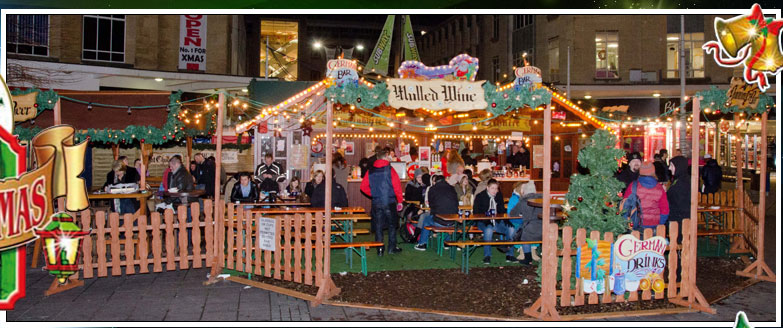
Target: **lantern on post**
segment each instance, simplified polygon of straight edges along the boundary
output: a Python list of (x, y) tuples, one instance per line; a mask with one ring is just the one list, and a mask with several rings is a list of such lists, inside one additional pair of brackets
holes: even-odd
[(79, 271), (78, 262), (79, 257), (81, 254), (81, 246), (84, 236), (90, 234), (89, 230), (84, 231), (74, 223), (74, 218), (64, 212), (53, 215), (51, 222), (43, 230), (36, 229), (35, 233), (43, 239), (43, 244), (45, 248), (46, 267), (50, 274), (56, 276), (57, 282), (61, 285), (65, 284), (68, 278)]

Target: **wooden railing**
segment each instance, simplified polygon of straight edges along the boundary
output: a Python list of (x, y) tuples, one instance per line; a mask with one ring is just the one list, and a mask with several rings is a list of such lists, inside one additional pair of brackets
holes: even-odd
[(245, 211), (242, 206), (235, 207), (232, 203), (227, 205), (226, 219), (218, 224), (218, 244), (226, 246), (224, 250), (218, 253), (220, 263), (225, 263), (224, 268), (250, 274), (261, 275), (270, 278), (317, 286), (321, 286), (324, 261), (328, 251), (325, 244), (326, 240), (326, 224), (322, 213), (308, 213), (304, 215), (299, 214), (274, 217), (276, 224), (275, 240), (276, 250), (262, 250), (257, 239), (261, 216), (260, 212), (254, 215), (249, 211)]
[[(122, 224), (118, 213), (95, 212), (94, 217), (89, 209), (79, 213), (82, 227), (91, 227), (90, 237), (84, 239), (82, 247), (82, 268), (84, 278), (115, 276), (125, 274), (147, 273), (151, 272), (158, 272), (192, 268), (211, 267), (213, 262), (213, 210), (211, 201), (205, 200), (203, 219), (200, 218), (200, 208), (198, 203), (190, 203), (192, 222), (187, 222), (187, 207), (183, 205), (178, 207), (176, 217), (172, 210), (166, 210), (161, 218), (161, 213), (154, 212), (149, 217), (129, 214), (122, 216)], [(202, 248), (202, 240), (206, 242)]]

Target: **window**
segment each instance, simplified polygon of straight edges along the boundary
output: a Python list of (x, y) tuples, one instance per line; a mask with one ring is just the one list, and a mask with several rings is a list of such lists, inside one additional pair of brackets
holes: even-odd
[(494, 83), (499, 81), (500, 71), (500, 64), (499, 57), (495, 55), (492, 59), (492, 73)]
[(84, 15), (83, 20), (83, 53), (82, 58), (86, 60), (90, 60), (116, 62), (124, 62), (125, 28), (125, 15)]
[[(298, 22), (290, 21), (279, 21), (263, 20), (261, 23), (260, 39), (261, 44), (260, 51), (260, 76), (265, 78), (267, 63), (269, 67), (269, 77), (289, 81), (296, 81), (298, 77)], [(319, 48), (310, 50), (310, 58), (315, 59), (320, 58), (321, 54), (325, 51), (325, 46)], [(268, 37), (268, 52), (266, 47)]]
[[(685, 78), (704, 78), (704, 53), (701, 49), (702, 44), (704, 44), (704, 32), (696, 33), (685, 33), (683, 42), (685, 57)], [(680, 46), (680, 33), (669, 33), (667, 36), (667, 69), (666, 78), (680, 78), (679, 62), (680, 56), (679, 52)]]
[(548, 41), (548, 53), (547, 51), (548, 59), (549, 75), (548, 77), (550, 82), (559, 82), (559, 70), (560, 66), (559, 57), (559, 38), (554, 38), (549, 40)]
[(499, 40), (500, 26), (499, 19), (499, 15), (492, 15), (493, 20), (493, 27), (492, 40), (496, 41)]
[(24, 54), (42, 56), (48, 56), (49, 26), (49, 15), (7, 15), (7, 48), (9, 53)]
[(617, 31), (597, 31), (595, 40), (596, 48), (596, 65), (595, 78), (602, 79), (619, 79), (618, 68), (618, 61), (619, 39)]
[(517, 30), (529, 25), (533, 24), (533, 15), (514, 15), (514, 26), (515, 30)]

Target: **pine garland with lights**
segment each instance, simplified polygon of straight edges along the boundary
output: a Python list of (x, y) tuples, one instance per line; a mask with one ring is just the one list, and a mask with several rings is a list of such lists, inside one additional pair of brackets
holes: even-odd
[(11, 90), (11, 96), (19, 96), (29, 94), (34, 92), (38, 92), (34, 106), (37, 110), (36, 117), (45, 110), (52, 110), (59, 99), (59, 95), (54, 91), (50, 89), (45, 91), (35, 88), (29, 88), (27, 89), (17, 89)]
[(488, 105), (486, 111), (496, 116), (504, 115), (510, 109), (521, 108), (526, 106), (533, 108), (543, 105), (549, 105), (552, 95), (546, 88), (534, 88), (536, 89), (524, 88), (515, 89), (513, 88), (505, 89), (494, 86), (486, 82), (483, 87), (485, 95), (485, 99)]
[(574, 228), (574, 232), (578, 229), (583, 228), (589, 231), (611, 232), (618, 235), (626, 232), (628, 227), (626, 220), (620, 215), (619, 206), (622, 199), (617, 191), (622, 189), (623, 184), (613, 176), (617, 169), (617, 161), (624, 156), (624, 151), (615, 147), (617, 141), (616, 136), (605, 130), (599, 128), (592, 136), (587, 146), (581, 149), (578, 155), (578, 160), (581, 165), (589, 169), (590, 173), (586, 175), (579, 174), (571, 177), (569, 189), (566, 195), (567, 206), (563, 207), (568, 215), (567, 225)]
[(388, 105), (388, 99), (389, 91), (385, 83), (382, 82), (377, 84), (372, 88), (359, 84), (348, 83), (341, 87), (331, 84), (324, 93), (327, 98), (332, 99), (336, 103), (347, 105), (353, 105), (365, 108), (374, 108), (383, 104)]
[[(168, 112), (167, 119), (162, 128), (151, 126), (140, 126), (130, 125), (121, 130), (115, 129), (90, 129), (77, 131), (75, 137), (76, 142), (89, 138), (91, 142), (115, 144), (128, 143), (132, 143), (136, 141), (156, 145), (160, 145), (172, 141), (180, 140), (185, 134), (183, 123), (177, 118), (181, 108), (180, 99), (183, 91), (179, 90), (169, 96)], [(31, 140), (41, 129), (37, 127), (29, 128), (15, 127), (14, 134), (18, 135), (20, 141), (27, 140)]]
[(750, 114), (761, 114), (770, 108), (775, 104), (775, 99), (763, 93), (759, 95), (758, 105), (754, 108), (745, 108), (741, 109), (737, 106), (726, 106), (729, 100), (727, 95), (727, 91), (719, 88), (713, 85), (707, 90), (696, 93), (695, 97), (702, 97), (700, 107), (704, 108), (708, 108), (717, 113), (729, 113), (744, 112)]

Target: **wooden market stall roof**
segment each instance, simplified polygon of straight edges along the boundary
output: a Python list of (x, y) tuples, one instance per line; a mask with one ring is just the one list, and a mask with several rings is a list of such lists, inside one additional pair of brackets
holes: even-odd
[[(276, 113), (284, 111), (298, 104), (298, 100), (315, 95), (320, 97), (329, 85), (329, 78), (308, 85), (304, 85), (301, 91), (278, 103), (267, 107), (270, 113)], [(617, 133), (611, 129), (611, 128), (591, 114), (558, 93), (551, 89), (544, 87), (552, 96), (551, 101), (553, 107), (556, 104), (575, 115), (580, 119), (590, 124), (593, 128), (606, 129), (613, 133)], [(236, 132), (241, 133), (253, 128), (255, 125), (273, 116), (268, 113), (262, 113), (253, 118), (236, 126)], [(498, 91), (501, 91), (513, 88), (513, 82), (506, 85), (498, 87)], [(362, 79), (360, 83), (365, 84), (370, 88), (374, 85)], [(319, 101), (314, 101), (312, 106), (318, 106), (322, 104), (324, 100)]]
[[(96, 105), (89, 109), (87, 104), (62, 99), (61, 103), (62, 123), (72, 125), (76, 130), (95, 129), (101, 129), (105, 128), (121, 130), (129, 125), (162, 127), (166, 121), (168, 113), (166, 107), (169, 103), (170, 91), (90, 91), (86, 92), (74, 91), (59, 91), (59, 95), (87, 102), (124, 106), (163, 106), (159, 108), (133, 109), (129, 115), (127, 108), (100, 107)], [(18, 125), (29, 128), (36, 127), (44, 128), (54, 125), (54, 111), (45, 109), (35, 120), (35, 125), (30, 121), (24, 122)]]

